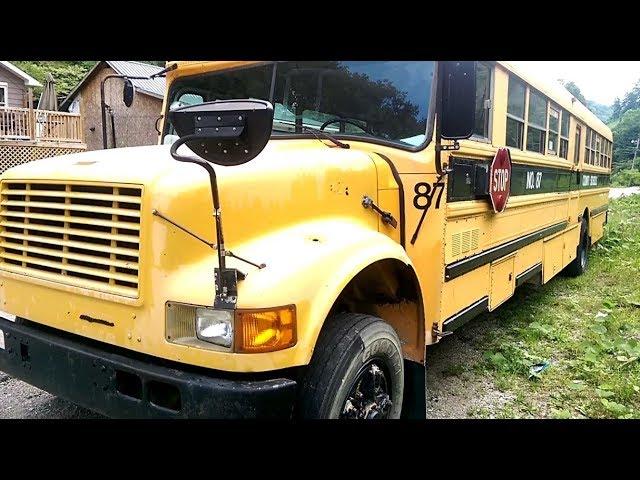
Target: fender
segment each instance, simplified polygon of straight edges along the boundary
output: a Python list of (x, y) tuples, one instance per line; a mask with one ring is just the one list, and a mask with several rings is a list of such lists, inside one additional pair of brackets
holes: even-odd
[[(295, 303), (297, 310), (297, 344), (290, 349), (271, 353), (272, 358), (280, 355), (289, 356), (288, 366), (306, 365), (310, 361), (317, 338), (331, 308), (337, 298), (349, 282), (366, 267), (380, 260), (397, 259), (415, 270), (409, 257), (401, 246), (384, 234), (372, 229), (367, 225), (343, 219), (334, 218), (302, 224), (276, 233), (237, 250), (239, 255), (266, 263), (267, 267), (261, 270), (253, 269), (238, 286), (238, 308), (258, 308)], [(250, 267), (237, 262), (233, 266), (249, 272)]]

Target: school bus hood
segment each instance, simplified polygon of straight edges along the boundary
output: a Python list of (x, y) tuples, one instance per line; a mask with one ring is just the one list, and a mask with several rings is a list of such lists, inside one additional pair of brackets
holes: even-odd
[[(332, 217), (360, 219), (369, 225), (377, 226), (377, 218), (369, 211), (364, 210), (361, 203), (363, 196), (377, 197), (377, 181), (375, 165), (369, 154), (355, 149), (342, 149), (328, 146), (316, 140), (272, 140), (255, 159), (243, 165), (231, 167), (214, 166), (217, 175), (226, 244), (230, 247), (247, 240), (312, 219)], [(206, 239), (215, 241), (212, 199), (208, 175), (200, 166), (176, 161), (171, 157), (168, 146), (161, 145), (93, 151), (40, 160), (19, 166), (5, 172), (1, 179), (64, 182), (76, 182), (143, 185), (142, 221), (163, 222), (159, 219), (151, 220), (150, 213), (154, 209)], [(185, 146), (181, 153), (191, 153)]]

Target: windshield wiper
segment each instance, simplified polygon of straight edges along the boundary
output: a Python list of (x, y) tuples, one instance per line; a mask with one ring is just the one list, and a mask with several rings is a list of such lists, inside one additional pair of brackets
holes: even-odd
[(319, 141), (321, 136), (322, 137), (332, 142), (337, 146), (341, 148), (349, 149), (350, 145), (342, 142), (322, 130), (318, 130), (302, 125), (302, 129), (313, 134)]

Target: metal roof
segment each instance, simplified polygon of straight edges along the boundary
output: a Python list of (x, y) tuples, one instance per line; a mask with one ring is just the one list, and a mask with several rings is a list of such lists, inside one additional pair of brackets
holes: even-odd
[[(134, 76), (149, 76), (162, 70), (162, 67), (135, 61), (99, 61), (84, 77), (67, 96), (60, 105), (60, 110), (66, 110), (76, 95), (85, 83), (90, 79), (100, 66), (106, 64), (118, 74)], [(166, 82), (164, 77), (157, 77), (151, 80), (131, 80), (135, 87), (136, 91), (159, 99), (163, 99), (165, 90)]]
[(1, 65), (14, 74), (19, 77), (23, 79), (26, 86), (31, 87), (41, 87), (42, 84), (26, 73), (11, 63), (7, 61), (0, 61), (0, 65)]
[[(163, 70), (164, 67), (157, 66), (134, 61), (107, 61), (106, 63), (115, 71), (119, 74), (134, 76), (149, 76)], [(150, 95), (161, 99), (164, 97), (166, 84), (164, 76), (150, 80), (131, 80), (137, 90)]]

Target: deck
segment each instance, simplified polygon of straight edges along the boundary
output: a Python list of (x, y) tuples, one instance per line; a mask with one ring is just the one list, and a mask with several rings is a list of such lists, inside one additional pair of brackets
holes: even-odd
[(0, 107), (0, 173), (11, 167), (34, 160), (86, 150), (84, 138), (82, 119), (80, 114), (24, 108)]

